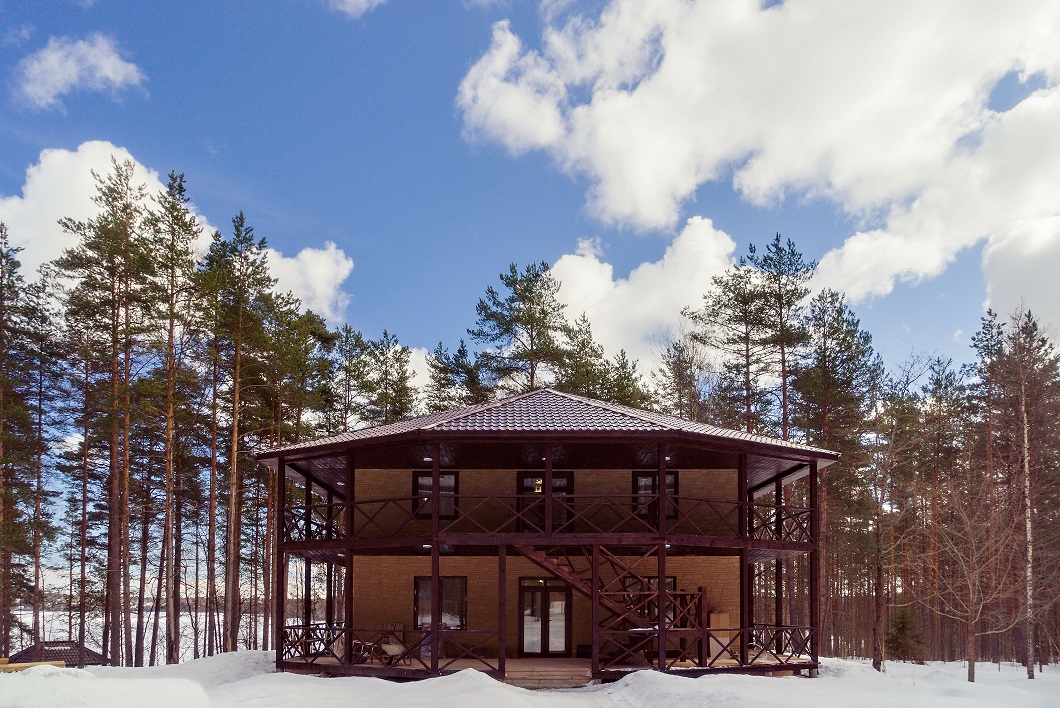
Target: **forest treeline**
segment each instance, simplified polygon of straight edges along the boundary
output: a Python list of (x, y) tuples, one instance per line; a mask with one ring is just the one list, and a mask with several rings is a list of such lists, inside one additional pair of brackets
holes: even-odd
[[(276, 475), (253, 459), (256, 451), (321, 435), (476, 403), (544, 386), (838, 451), (843, 457), (821, 474), (822, 654), (916, 660), (982, 657), (1033, 664), (1053, 660), (1060, 650), (1060, 483), (1060, 356), (1030, 311), (984, 316), (965, 367), (925, 355), (887, 366), (841, 293), (807, 286), (816, 266), (779, 235), (704, 284), (703, 300), (684, 310), (682, 330), (661, 334), (647, 372), (622, 351), (606, 356), (584, 315), (572, 317), (558, 301), (559, 283), (545, 262), (507, 269), (477, 303), (473, 324), (453, 352), (440, 343), (428, 357), (430, 380), (415, 385), (409, 349), (387, 330), (374, 340), (348, 325), (334, 329), (290, 294), (277, 291), (265, 245), (240, 211), (227, 234), (205, 234), (191, 210), (183, 175), (171, 173), (165, 190), (152, 195), (134, 181), (132, 164), (115, 162), (109, 174), (97, 175), (96, 216), (60, 224), (77, 244), (28, 277), (4, 225), (0, 232), (0, 657), (42, 639), (45, 611), (67, 617), (63, 631), (82, 643), (97, 643), (112, 664), (141, 665), (180, 660), (182, 635), (191, 656), (270, 646)], [(788, 561), (784, 622), (804, 625), (805, 559)], [(757, 608), (774, 607), (769, 563), (756, 577)], [(787, 503), (804, 502), (804, 488), (793, 485)]]

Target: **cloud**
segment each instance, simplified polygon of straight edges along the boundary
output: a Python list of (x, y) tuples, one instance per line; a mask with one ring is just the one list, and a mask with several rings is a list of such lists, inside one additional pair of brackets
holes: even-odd
[[(28, 167), (20, 195), (0, 196), (0, 220), (8, 226), (13, 244), (24, 248), (19, 257), (25, 274), (31, 275), (40, 264), (56, 259), (65, 249), (76, 245), (76, 238), (59, 228), (58, 221), (65, 216), (82, 222), (99, 213), (95, 204), (96, 184), (91, 171), (104, 176), (111, 171), (111, 156), (120, 161), (129, 160), (134, 163), (134, 182), (144, 184), (149, 195), (157, 194), (165, 187), (158, 172), (141, 164), (124, 148), (105, 141), (90, 141), (82, 144), (75, 150), (47, 149), (42, 151), (37, 163)], [(302, 302), (333, 322), (341, 321), (350, 298), (340, 288), (353, 269), (353, 261), (332, 242), (325, 242), (323, 248), (304, 248), (291, 258), (274, 249), (269, 249), (270, 268), (282, 291), (292, 291)], [(201, 252), (208, 248), (211, 235), (216, 229), (191, 205), (203, 229), (195, 247)]]
[[(708, 218), (692, 217), (659, 261), (643, 263), (631, 271), (627, 277), (616, 277), (612, 265), (603, 261), (596, 242), (582, 242), (576, 253), (562, 256), (553, 266), (552, 272), (562, 283), (558, 297), (567, 307), (567, 314), (572, 319), (584, 312), (592, 323), (594, 335), (610, 357), (623, 348), (632, 357), (646, 363), (656, 334), (680, 328), (682, 318), (680, 312), (684, 306), (698, 307), (713, 275), (721, 273), (731, 264), (735, 244), (730, 236), (716, 229)], [(648, 371), (642, 363), (641, 372)]]
[(15, 96), (38, 110), (61, 107), (61, 97), (79, 90), (116, 92), (128, 86), (140, 86), (147, 78), (138, 66), (121, 58), (112, 38), (99, 34), (92, 34), (85, 39), (75, 40), (65, 37), (51, 37), (46, 46), (20, 61), (16, 69)]
[(346, 15), (352, 19), (356, 19), (373, 9), (386, 3), (389, 0), (327, 0), (327, 4), (330, 9)]
[[(550, 155), (559, 169), (588, 184), (587, 210), (604, 223), (644, 230), (670, 230), (689, 209), (698, 188), (711, 181), (729, 181), (739, 197), (755, 205), (774, 206), (793, 200), (825, 200), (860, 226), (856, 233), (821, 259), (818, 284), (844, 288), (853, 301), (888, 293), (897, 281), (916, 281), (940, 274), (962, 249), (1007, 241), (1024, 223), (1060, 216), (1060, 72), (1060, 4), (1044, 1), (1009, 3), (954, 1), (925, 4), (791, 0), (764, 9), (759, 1), (610, 0), (597, 15), (568, 11), (547, 17), (537, 48), (517, 36), (508, 22), (495, 23), (490, 48), (466, 73), (456, 98), (467, 140), (498, 144), (514, 155), (537, 149)], [(1008, 76), (1021, 92), (1004, 112), (991, 109), (991, 94)]]
[(46, 149), (41, 152), (37, 163), (28, 167), (20, 195), (0, 196), (0, 221), (7, 224), (13, 243), (24, 248), (20, 256), (24, 273), (31, 275), (40, 264), (57, 258), (63, 250), (76, 245), (76, 238), (65, 232), (58, 224), (59, 219), (66, 217), (80, 221), (87, 220), (99, 211), (92, 199), (98, 191), (91, 171), (104, 176), (111, 171), (111, 156), (120, 161), (130, 160), (135, 163), (134, 182), (146, 185), (149, 194), (157, 194), (164, 186), (158, 172), (139, 164), (126, 149), (105, 141), (87, 141), (74, 150)]
[(31, 25), (23, 24), (9, 29), (4, 33), (0, 43), (6, 46), (20, 47), (31, 38), (36, 29)]
[(333, 323), (344, 321), (345, 310), (349, 303), (349, 295), (342, 290), (342, 285), (353, 270), (354, 262), (334, 242), (326, 241), (323, 248), (305, 247), (292, 257), (287, 257), (274, 248), (267, 249), (270, 272), (278, 279), (277, 290), (290, 291), (301, 300), (304, 306), (313, 310)]
[(1057, 337), (1060, 324), (1060, 300), (1057, 296), (1057, 273), (1060, 268), (1060, 216), (1024, 222), (1016, 225), (1006, 236), (992, 239), (983, 252), (983, 268), (988, 284), (986, 305), (998, 312), (1004, 319), (1024, 304), (1050, 330), (1053, 337)]

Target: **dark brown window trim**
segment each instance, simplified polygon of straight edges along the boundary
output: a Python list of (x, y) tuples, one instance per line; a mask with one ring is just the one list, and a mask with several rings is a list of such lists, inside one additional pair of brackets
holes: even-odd
[[(412, 477), (412, 494), (415, 506), (414, 513), (414, 518), (431, 518), (430, 503), (430, 489), (433, 471), (414, 470)], [(440, 471), (440, 478), (447, 476), (453, 477), (453, 491), (451, 495), (447, 493), (442, 493), (442, 512), (439, 518), (448, 519), (453, 519), (457, 517), (459, 509), (458, 499), (459, 495), (459, 472), (455, 470)], [(444, 501), (447, 496), (452, 496), (452, 511), (446, 514)], [(428, 482), (427, 494), (422, 494), (419, 480), (426, 478)]]
[[(444, 580), (459, 580), (463, 581), (463, 588), (462, 607), (460, 617), (462, 626), (456, 627), (448, 627), (448, 629), (463, 630), (467, 629), (467, 576), (439, 576), (439, 587), (442, 588), (443, 597), (442, 607), (444, 608)], [(414, 576), (413, 597), (414, 601), (413, 616), (414, 624), (420, 616), (419, 607), (419, 594), (417, 591), (417, 587), (421, 581), (431, 583), (431, 576)], [(417, 625), (414, 629), (420, 629)]]
[[(648, 506), (637, 503), (637, 496), (643, 493), (638, 487), (638, 480), (643, 479), (651, 479), (651, 494), (657, 494), (656, 483), (658, 470), (633, 470), (631, 480), (631, 490), (634, 497), (633, 507), (638, 516), (646, 517), (650, 514)], [(680, 496), (679, 485), (680, 476), (678, 470), (667, 469), (665, 473), (667, 477), (673, 476), (673, 490), (667, 490), (671, 499), (667, 507), (666, 519), (674, 519), (678, 517), (678, 502), (672, 498)]]

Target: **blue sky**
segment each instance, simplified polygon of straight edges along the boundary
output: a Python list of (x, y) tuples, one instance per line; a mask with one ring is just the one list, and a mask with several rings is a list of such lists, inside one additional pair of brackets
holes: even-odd
[(844, 288), (888, 363), (895, 366), (912, 351), (936, 352), (963, 362), (986, 301), (1007, 312), (1022, 298), (1050, 324), (1058, 324), (1060, 292), (1049, 276), (1060, 263), (1060, 94), (1056, 4), (940, 3), (929, 11), (852, 2), (729, 3), (418, 0), (296, 0), (268, 3), (15, 2), (0, 0), (0, 56), (6, 91), (0, 98), (0, 212), (31, 265), (66, 246), (54, 219), (87, 214), (91, 167), (103, 171), (111, 148), (157, 174), (182, 170), (197, 210), (209, 224), (225, 231), (238, 209), (270, 241), (280, 281), (337, 322), (346, 321), (374, 337), (386, 326), (410, 347), (452, 346), (474, 322), (474, 302), (510, 262), (550, 261), (562, 276), (570, 315), (585, 310), (610, 355), (621, 345), (647, 360), (653, 332), (676, 325), (681, 306), (695, 304), (713, 272), (777, 232), (794, 239), (808, 258), (823, 259), (820, 285)]

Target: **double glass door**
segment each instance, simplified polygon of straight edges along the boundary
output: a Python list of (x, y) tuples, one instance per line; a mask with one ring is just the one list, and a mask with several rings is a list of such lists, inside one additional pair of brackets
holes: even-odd
[(520, 583), (520, 656), (531, 657), (570, 657), (571, 601), (571, 590), (567, 584), (555, 578), (521, 578)]

